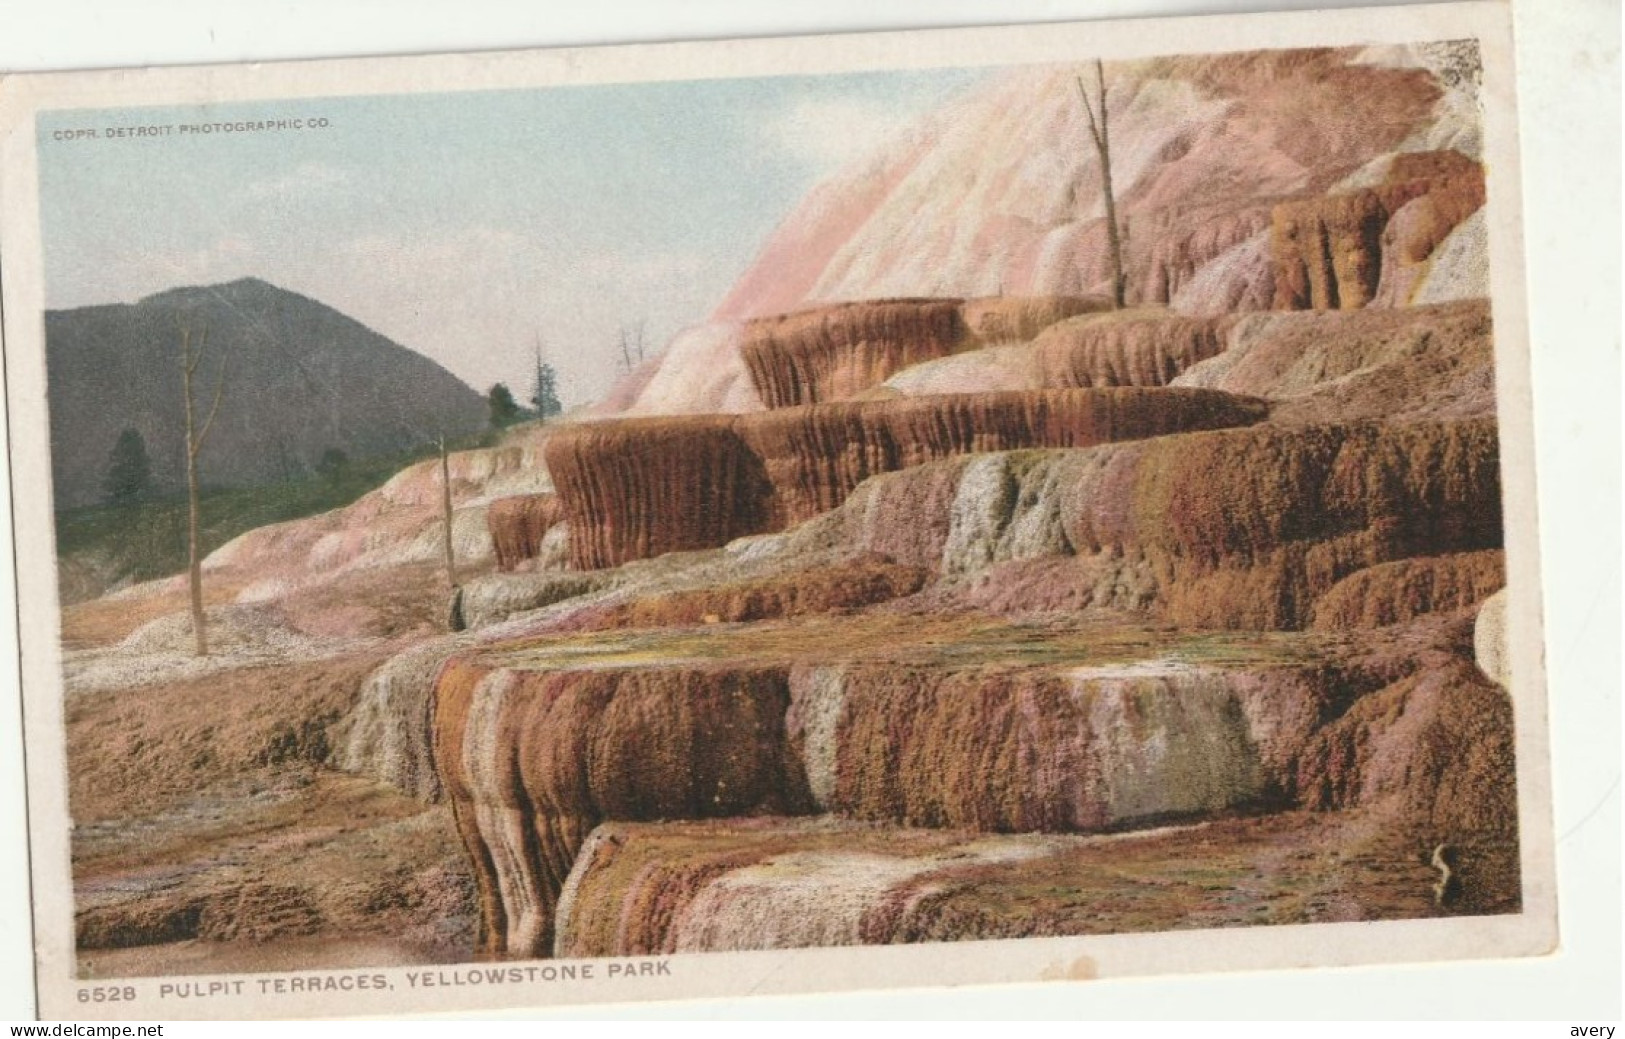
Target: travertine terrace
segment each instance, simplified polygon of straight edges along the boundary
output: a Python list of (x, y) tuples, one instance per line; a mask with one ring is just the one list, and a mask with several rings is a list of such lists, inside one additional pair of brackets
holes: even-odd
[[(673, 547), (736, 546), (629, 574), (617, 592), (550, 606), (529, 637), (511, 624), (484, 647), (451, 653), (433, 695), (434, 758), (476, 867), (484, 949), (509, 955), (592, 954), (944, 936), (903, 893), (945, 869), (934, 841), (971, 842), (993, 871), (951, 884), (1020, 884), (1021, 865), (1096, 854), (1095, 845), (1015, 835), (1119, 833), (1135, 858), (1134, 830), (1245, 813), (1333, 812), (1390, 841), (1393, 828), (1471, 846), (1480, 908), (1512, 905), (1510, 719), (1505, 699), (1463, 653), (1463, 622), (1502, 581), (1499, 458), (1491, 396), (1462, 394), (1488, 366), (1482, 308), (1461, 304), (1398, 315), (1197, 321), (1143, 314), (1065, 317), (1032, 337), (1035, 366), (1063, 384), (1082, 380), (1054, 360), (1057, 340), (1075, 355), (1100, 342), (1107, 358), (1170, 358), (1118, 390), (1045, 390), (785, 406), (763, 414), (599, 423), (557, 433), (547, 448), (573, 537), (643, 531), (615, 547), (625, 560), (658, 553), (650, 532), (687, 514), (741, 523)], [(706, 820), (752, 845), (691, 868), (677, 819)], [(1390, 414), (1454, 400), (1457, 417), (1379, 422), (1354, 405), (1374, 392), (1385, 385)], [(977, 916), (960, 937), (1036, 933), (1067, 914), (1047, 922)], [(791, 923), (748, 892), (800, 904), (806, 884), (833, 895)], [(922, 843), (919, 853), (869, 851), (878, 825)], [(1403, 380), (1430, 348), (1451, 379)], [(619, 866), (646, 841), (663, 881)], [(1259, 396), (1192, 396), (1177, 383), (1244, 388)], [(602, 444), (643, 468), (639, 478), (616, 474)], [(604, 843), (587, 838), (613, 823), (646, 823)], [(578, 484), (590, 477), (620, 490), (612, 500)], [(810, 869), (772, 881), (774, 862)], [(847, 827), (788, 822), (809, 817), (846, 819)], [(1180, 847), (1159, 832), (1144, 847)], [(612, 933), (584, 920), (619, 919)]]
[(738, 537), (784, 529), (838, 506), (868, 477), (962, 454), (1023, 448), (1082, 447), (1188, 430), (1214, 429), (1257, 422), (1267, 413), (1263, 402), (1209, 389), (1160, 389), (1051, 390), (1015, 393), (964, 394), (796, 406), (750, 415), (618, 420), (578, 425), (553, 434), (545, 451), (570, 529), (572, 566), (596, 569), (676, 551), (720, 546)]
[[(1025, 223), (997, 219), (1030, 184), (957, 148), (1060, 127), (1071, 117), (1057, 84), (1016, 76), (996, 89), (1044, 98), (995, 127), (987, 95), (943, 116), (980, 130), (872, 167), (843, 210), (835, 183), (793, 216), (715, 316), (737, 328), (706, 340), (733, 407), (667, 401), (681, 417), (653, 417), (658, 372), (629, 406), (642, 416), (560, 429), (546, 447), (577, 569), (626, 574), (614, 589), (509, 622), (444, 666), (434, 697), (435, 758), (476, 868), (484, 949), (506, 955), (576, 955), (1088, 931), (1064, 897), (997, 913), (1029, 875), (1087, 875), (1091, 857), (1208, 856), (1189, 834), (1220, 826), (1230, 870), (1257, 852), (1240, 833), (1282, 834), (1408, 869), (1425, 842), (1458, 845), (1482, 912), (1516, 904), (1508, 705), (1472, 660), (1471, 628), (1480, 603), (1503, 585), (1501, 492), (1488, 307), (1469, 298), (1417, 305), (1428, 283), (1466, 285), (1446, 244), (1483, 204), (1483, 174), (1462, 108), (1426, 66), (1320, 51), (1268, 60), (1147, 63), (1124, 72), (1131, 308), (1115, 313), (1101, 301), (1100, 214), (1042, 217), (1043, 192), (1023, 196)], [(1397, 899), (1353, 868), (1341, 876), (1357, 913), (1429, 914), (1440, 905)], [(949, 210), (919, 204), (921, 190), (957, 170), (971, 183)], [(1279, 896), (1323, 880), (1269, 868), (1259, 883)], [(1318, 127), (1314, 143), (1286, 135), (1275, 123)], [(1072, 197), (1096, 198), (1081, 166)], [(1195, 897), (1189, 920), (1216, 919)]]
[[(458, 843), (469, 884), (413, 877), (422, 902), (448, 906), (461, 890), (471, 944), (491, 957), (599, 956), (1509, 912), (1520, 904), (1511, 716), (1496, 595), (1505, 583), (1500, 450), (1475, 101), (1450, 49), (1371, 48), (1153, 60), (1113, 68), (1114, 175), (1127, 232), (1128, 306), (1109, 307), (1098, 171), (1082, 141), (1071, 69), (1014, 69), (934, 115), (916, 132), (822, 185), (783, 222), (718, 309), (588, 412), (452, 460), (465, 633), (427, 632), (333, 609), (335, 584), (433, 564), (439, 488), (423, 466), (340, 512), (247, 534), (210, 561), (223, 586), (298, 629), (372, 638), (313, 730), (295, 728), (292, 753), (393, 788)], [(102, 904), (81, 926), (105, 945), (141, 929)], [(1435, 897), (1428, 855), (1446, 845), (1457, 865), (1452, 898)]]

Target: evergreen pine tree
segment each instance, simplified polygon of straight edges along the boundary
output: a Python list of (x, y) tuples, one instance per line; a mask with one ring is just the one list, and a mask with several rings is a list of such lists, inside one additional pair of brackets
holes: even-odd
[(487, 397), (490, 425), (496, 429), (503, 429), (516, 423), (523, 417), (523, 413), (507, 386), (502, 383), (496, 383), (489, 389)]
[(562, 404), (557, 394), (557, 383), (556, 372), (550, 364), (539, 361), (536, 374), (536, 387), (532, 399), (532, 403), (538, 416), (544, 420), (555, 415), (561, 414), (563, 410)]
[(544, 361), (539, 339), (535, 354), (535, 377), (531, 403), (536, 415), (543, 420), (563, 412), (562, 404), (557, 394), (557, 379), (556, 372), (552, 365)]
[(146, 500), (152, 494), (152, 478), (150, 462), (143, 436), (134, 428), (126, 428), (120, 434), (111, 452), (104, 487), (105, 498), (110, 504), (124, 505)]

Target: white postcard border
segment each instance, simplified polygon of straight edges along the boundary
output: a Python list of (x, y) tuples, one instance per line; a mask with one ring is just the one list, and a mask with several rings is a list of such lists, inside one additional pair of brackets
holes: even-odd
[[(1505, 495), (1520, 506), (1505, 510), (1524, 870), (1524, 910), (1517, 916), (929, 945), (684, 955), (678, 987), (641, 977), (632, 988), (599, 981), (534, 999), (497, 988), (460, 987), (457, 1010), (531, 1003), (703, 997), (900, 985), (1010, 981), (1516, 955), (1549, 951), (1556, 938), (1547, 729), (1540, 655), (1540, 607), (1531, 408), (1509, 21), (1504, 3), (1482, 3), (1285, 14), (632, 46), (588, 49), (39, 75), (9, 78), (0, 87), (0, 232), (5, 252), (4, 293), (8, 396), (21, 627), (42, 1015), (90, 1019), (98, 1009), (74, 1002), (72, 903), (66, 826), (67, 815), (58, 628), (46, 434), (42, 329), (31, 317), (43, 310), (38, 219), (32, 112), (45, 110), (446, 90), (516, 89), (551, 85), (977, 65), (1034, 64), (1058, 61), (1478, 36), (1484, 48), (1484, 97), (1499, 407)], [(466, 968), (390, 968), (377, 971), (321, 971), (316, 976), (384, 973), (398, 986), (382, 995), (236, 1001), (228, 1008), (144, 998), (132, 1007), (104, 1006), (109, 1018), (160, 1017), (381, 1013), (449, 1008), (404, 981), (405, 973)], [(274, 978), (274, 974), (209, 976), (211, 980)], [(129, 979), (129, 983), (155, 989), (170, 979)]]

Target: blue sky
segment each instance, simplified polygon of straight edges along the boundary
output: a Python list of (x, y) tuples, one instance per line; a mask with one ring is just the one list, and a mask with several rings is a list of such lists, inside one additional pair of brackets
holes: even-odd
[[(560, 373), (567, 404), (599, 396), (614, 376), (620, 326), (645, 321), (652, 350), (714, 308), (777, 224), (815, 182), (865, 155), (916, 118), (986, 75), (981, 69), (575, 87), (550, 89), (48, 113), (39, 124), (41, 199), (48, 307), (131, 301), (166, 288), (256, 276), (330, 304), (442, 364), (481, 390), (500, 379), (528, 395), (531, 351), (537, 335)], [(108, 139), (107, 127), (292, 118), (328, 120), (325, 129)], [(56, 132), (94, 128), (97, 140), (61, 141)]]

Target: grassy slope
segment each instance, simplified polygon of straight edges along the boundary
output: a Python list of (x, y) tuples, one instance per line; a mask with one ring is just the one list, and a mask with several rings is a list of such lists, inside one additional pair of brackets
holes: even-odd
[[(93, 597), (126, 579), (144, 581), (179, 573), (187, 566), (187, 501), (183, 498), (127, 505), (100, 505), (63, 510), (56, 512), (57, 554), (63, 573), (62, 599), (66, 603)], [(432, 451), (394, 457), (353, 461), (328, 476), (313, 475), (284, 483), (247, 488), (205, 490), (202, 496), (202, 546), (207, 554), (244, 532), (266, 525), (314, 515), (349, 504), (379, 486), (407, 466), (430, 455)], [(494, 433), (452, 445), (456, 450), (484, 446), (495, 439)]]

